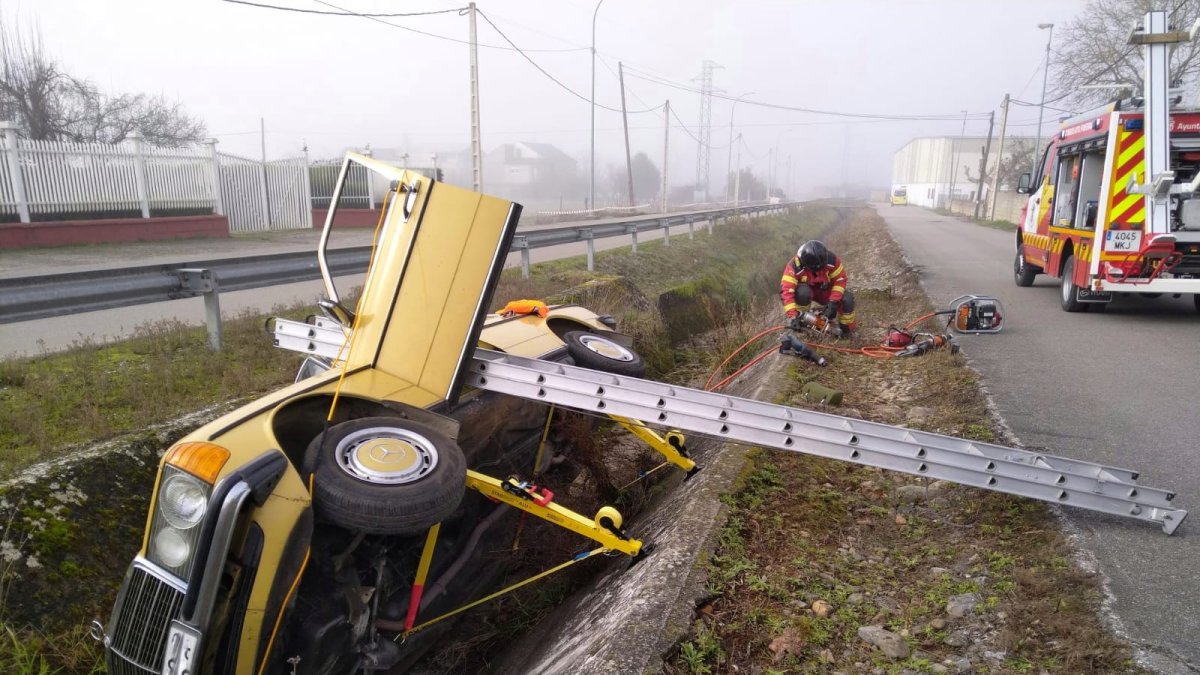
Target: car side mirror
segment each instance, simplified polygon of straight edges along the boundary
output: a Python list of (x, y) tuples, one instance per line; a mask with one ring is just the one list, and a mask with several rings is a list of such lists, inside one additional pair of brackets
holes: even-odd
[(1033, 182), (1033, 178), (1031, 173), (1023, 173), (1019, 178), (1016, 190), (1017, 193), (1022, 194), (1029, 194), (1032, 192)]

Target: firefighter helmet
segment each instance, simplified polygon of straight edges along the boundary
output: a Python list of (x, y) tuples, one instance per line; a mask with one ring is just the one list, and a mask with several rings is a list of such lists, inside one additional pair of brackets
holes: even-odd
[(811, 240), (804, 243), (797, 251), (796, 255), (803, 267), (814, 270), (819, 268), (825, 264), (828, 256), (828, 252), (825, 246), (821, 241), (815, 240)]

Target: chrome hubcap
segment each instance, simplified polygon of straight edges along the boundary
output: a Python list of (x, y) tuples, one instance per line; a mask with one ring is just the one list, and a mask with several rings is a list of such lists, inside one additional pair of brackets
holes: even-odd
[(635, 359), (632, 352), (618, 344), (602, 337), (591, 335), (580, 336), (580, 342), (589, 350), (599, 355), (614, 361), (631, 362)]
[(353, 433), (341, 440), (336, 449), (336, 456), (339, 467), (350, 476), (368, 483), (389, 485), (410, 483), (425, 477), (436, 467), (438, 460), (437, 450), (431, 441), (419, 434), (403, 429), (380, 427), (364, 429)]

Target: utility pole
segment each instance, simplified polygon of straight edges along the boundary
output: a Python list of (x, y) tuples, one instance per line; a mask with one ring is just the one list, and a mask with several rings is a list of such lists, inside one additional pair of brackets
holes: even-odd
[(628, 128), (628, 123), (625, 91), (623, 75), (623, 63), (619, 61), (619, 80), (621, 91), (621, 101), (624, 133), (625, 149), (627, 164), (627, 172), (628, 188), (629, 206), (635, 206), (635, 201), (631, 158)]
[(794, 193), (792, 184), (791, 161), (791, 156), (790, 153), (787, 157), (786, 168), (787, 166), (787, 197), (794, 199)]
[(741, 172), (740, 167), (740, 162), (742, 139), (740, 132), (737, 136), (737, 163), (735, 169), (734, 194), (734, 209), (738, 206), (740, 195), (740, 176)]
[(767, 179), (767, 189), (766, 200), (769, 202), (774, 185), (775, 180), (774, 175), (774, 166), (775, 148), (768, 148)]
[(479, 193), (482, 189), (482, 170), (480, 112), (478, 70), (476, 17), (477, 11), (475, 1), (468, 4), (469, 14), (470, 54), (470, 86), (471, 118), (472, 178), (473, 190)]
[(664, 107), (664, 149), (662, 171), (661, 196), (661, 210), (664, 214), (667, 210), (668, 176), (669, 142), (669, 133), (671, 113), (669, 100), (666, 100)]
[(965, 131), (967, 111), (963, 109), (963, 122), (959, 138), (957, 144), (952, 140), (951, 178), (949, 188), (947, 209), (953, 213), (953, 203), (956, 186), (958, 165), (957, 165), (959, 152), (965, 136)]
[(1002, 103), (1002, 109), (997, 156), (996, 167), (992, 180), (991, 190), (989, 196), (988, 219), (995, 220), (995, 208), (999, 183), (1000, 166), (1004, 158), (1004, 146), (1006, 135), (1006, 128), (1010, 99), (1010, 95), (1006, 93)]
[(731, 185), (730, 178), (730, 172), (732, 165), (732, 158), (734, 150), (733, 145), (734, 114), (736, 110), (736, 105), (747, 97), (756, 93), (752, 91), (743, 94), (735, 99), (732, 104), (730, 116), (726, 174), (725, 201), (730, 201), (730, 197), (729, 193)]
[(992, 140), (994, 124), (994, 110), (989, 113), (989, 128), (987, 140), (984, 148), (979, 171), (979, 183), (976, 191), (974, 208), (973, 213), (973, 218), (978, 219), (980, 215), (980, 209), (983, 202), (982, 196), (985, 183), (986, 172)]

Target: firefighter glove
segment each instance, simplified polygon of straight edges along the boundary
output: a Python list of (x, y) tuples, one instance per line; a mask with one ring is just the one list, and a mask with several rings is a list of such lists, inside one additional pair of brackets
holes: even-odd
[(837, 309), (836, 304), (831, 302), (826, 305), (824, 309), (824, 314), (828, 319), (832, 320), (836, 317), (838, 312)]

